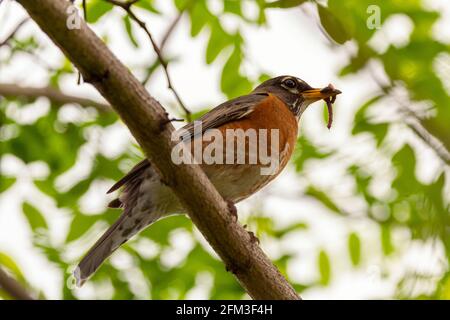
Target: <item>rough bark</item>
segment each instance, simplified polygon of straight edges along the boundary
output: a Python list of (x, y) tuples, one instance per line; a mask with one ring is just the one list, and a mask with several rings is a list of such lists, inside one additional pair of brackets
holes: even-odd
[(299, 299), (299, 296), (264, 253), (248, 232), (236, 222), (230, 213), (227, 205), (198, 165), (175, 165), (171, 159), (171, 151), (176, 142), (170, 141), (173, 128), (164, 109), (145, 89), (141, 84), (83, 21), (80, 29), (70, 30), (66, 27), (67, 9), (71, 4), (64, 0), (17, 0), (26, 9), (32, 18), (77, 67), (85, 80), (93, 84), (117, 112), (128, 127), (150, 160), (160, 173), (164, 182), (171, 187), (185, 207), (191, 219), (224, 262), (228, 270), (232, 271), (240, 283), (253, 299)]

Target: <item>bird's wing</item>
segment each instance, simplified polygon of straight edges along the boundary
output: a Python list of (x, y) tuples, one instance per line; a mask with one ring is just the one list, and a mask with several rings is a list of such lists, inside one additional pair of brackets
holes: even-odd
[[(113, 185), (107, 192), (108, 194), (118, 189), (124, 185), (128, 182), (135, 179), (138, 176), (147, 168), (150, 166), (149, 160), (145, 159), (141, 161), (136, 165), (122, 178)], [(120, 203), (117, 205), (120, 206)], [(114, 207), (116, 206), (111, 206)]]
[[(258, 103), (267, 98), (268, 94), (266, 93), (253, 93), (248, 95), (242, 96), (228, 101), (216, 107), (195, 121), (200, 121), (202, 126), (202, 133), (209, 129), (217, 128), (226, 123), (244, 118), (250, 114), (258, 104)], [(191, 122), (180, 129), (185, 131), (182, 136), (184, 140), (190, 139), (194, 137), (194, 130), (195, 122)]]
[[(250, 114), (258, 103), (268, 97), (268, 94), (264, 93), (253, 93), (248, 95), (242, 96), (228, 101), (216, 107), (202, 116), (196, 121), (201, 121), (202, 125), (202, 133), (209, 129), (218, 127), (231, 121), (232, 121), (244, 118)], [(118, 189), (133, 180), (149, 167), (151, 163), (145, 158), (134, 167), (121, 179), (110, 188), (107, 193), (110, 193)], [(179, 129), (187, 131), (182, 136), (184, 140), (192, 139), (194, 136), (194, 123), (192, 122)], [(113, 200), (110, 207), (119, 207), (121, 203)]]

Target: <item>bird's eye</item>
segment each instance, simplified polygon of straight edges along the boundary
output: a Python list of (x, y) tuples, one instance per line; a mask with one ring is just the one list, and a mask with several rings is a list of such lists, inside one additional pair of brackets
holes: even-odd
[(296, 83), (295, 81), (291, 79), (288, 79), (284, 81), (284, 84), (289, 88), (294, 88), (296, 87)]

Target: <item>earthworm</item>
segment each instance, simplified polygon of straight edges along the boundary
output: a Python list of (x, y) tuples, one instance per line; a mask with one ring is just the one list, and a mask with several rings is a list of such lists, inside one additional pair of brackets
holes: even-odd
[[(336, 95), (334, 95), (325, 99), (324, 99), (327, 105), (328, 113), (328, 119), (327, 128), (330, 129), (332, 125), (333, 119), (333, 112), (332, 105), (336, 100)], [(332, 90), (336, 89), (335, 88), (331, 83), (327, 86)]]
[(325, 101), (327, 105), (328, 115), (328, 119), (327, 128), (330, 129), (332, 125), (333, 119), (333, 112), (332, 105), (335, 100), (336, 100), (336, 96), (334, 96), (330, 98), (326, 98)]

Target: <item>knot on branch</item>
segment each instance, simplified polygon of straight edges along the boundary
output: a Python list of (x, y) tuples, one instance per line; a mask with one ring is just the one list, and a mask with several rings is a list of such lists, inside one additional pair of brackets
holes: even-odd
[(109, 70), (105, 70), (104, 72), (98, 74), (94, 73), (86, 73), (86, 76), (83, 72), (83, 77), (84, 81), (93, 85), (97, 84), (102, 83), (108, 78), (110, 73)]

